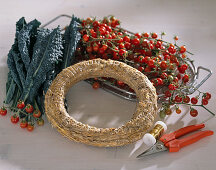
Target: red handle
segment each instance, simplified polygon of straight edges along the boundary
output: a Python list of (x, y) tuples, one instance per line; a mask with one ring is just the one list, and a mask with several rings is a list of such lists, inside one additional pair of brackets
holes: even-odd
[(160, 139), (160, 142), (161, 140), (164, 144), (177, 138), (184, 135), (197, 130), (205, 127), (205, 125), (203, 124), (197, 124), (199, 125), (195, 125), (187, 126), (176, 131), (169, 134), (167, 134), (163, 135)]
[(205, 131), (201, 131), (185, 138), (181, 139), (176, 139), (169, 142), (164, 145), (169, 148), (169, 152), (177, 152), (183, 147), (191, 144), (194, 143), (207, 136), (213, 135), (214, 133), (213, 131), (207, 130)]

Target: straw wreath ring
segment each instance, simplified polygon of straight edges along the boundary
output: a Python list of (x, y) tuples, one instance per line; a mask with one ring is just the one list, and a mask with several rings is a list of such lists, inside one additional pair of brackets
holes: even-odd
[[(71, 66), (63, 70), (55, 79), (47, 92), (45, 96), (45, 111), (48, 119), (52, 125), (54, 127), (64, 136), (74, 141), (84, 143), (90, 145), (105, 147), (116, 146), (120, 146), (132, 143), (142, 138), (145, 133), (152, 126), (157, 110), (157, 97), (155, 88), (145, 75), (136, 69), (122, 62), (110, 60), (95, 59), (81, 62)], [(82, 80), (96, 77), (111, 77), (124, 82), (132, 88), (135, 92), (137, 96), (138, 100), (135, 112), (133, 114), (131, 119), (123, 125), (117, 128), (99, 128), (87, 125), (77, 121), (72, 117), (68, 114), (65, 108), (64, 101), (66, 94), (71, 87), (76, 83)]]

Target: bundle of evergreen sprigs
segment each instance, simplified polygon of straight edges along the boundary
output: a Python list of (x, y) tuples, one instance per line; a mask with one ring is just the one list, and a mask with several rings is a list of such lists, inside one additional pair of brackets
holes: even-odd
[(11, 119), (11, 123), (17, 123), (21, 119), (20, 127), (24, 128), (26, 127), (30, 131), (33, 131), (36, 120), (39, 125), (43, 125), (44, 122), (42, 116), (44, 113), (44, 95), (55, 77), (61, 70), (69, 66), (73, 63), (74, 53), (76, 49), (77, 45), (81, 38), (81, 35), (79, 31), (80, 21), (77, 17), (72, 16), (71, 22), (62, 35), (61, 30), (59, 27), (52, 29), (39, 28), (40, 22), (36, 20), (27, 23), (23, 17), (16, 24), (16, 29), (15, 40), (9, 52), (7, 62), (9, 70), (7, 83), (6, 84), (6, 97), (4, 101), (4, 105), (1, 109), (1, 115), (6, 115), (8, 109), (10, 109)]

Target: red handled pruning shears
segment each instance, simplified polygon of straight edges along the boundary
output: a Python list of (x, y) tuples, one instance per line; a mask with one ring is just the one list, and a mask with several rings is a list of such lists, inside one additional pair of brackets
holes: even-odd
[(190, 136), (186, 137), (182, 139), (176, 139), (184, 135), (197, 130), (205, 127), (205, 125), (203, 124), (199, 124), (197, 125), (193, 125), (182, 128), (172, 133), (163, 135), (153, 146), (141, 154), (136, 157), (139, 158), (148, 155), (163, 151), (169, 150), (169, 152), (177, 152), (183, 147), (191, 144), (196, 142), (201, 139), (207, 136), (213, 135), (214, 133), (214, 132), (209, 130), (203, 131), (198, 132)]

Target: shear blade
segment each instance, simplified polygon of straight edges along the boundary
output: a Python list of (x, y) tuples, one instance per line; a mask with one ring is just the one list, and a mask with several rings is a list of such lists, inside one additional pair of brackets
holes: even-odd
[(149, 155), (163, 151), (166, 151), (167, 149), (161, 141), (159, 141), (150, 148), (145, 151), (136, 157), (139, 158)]

